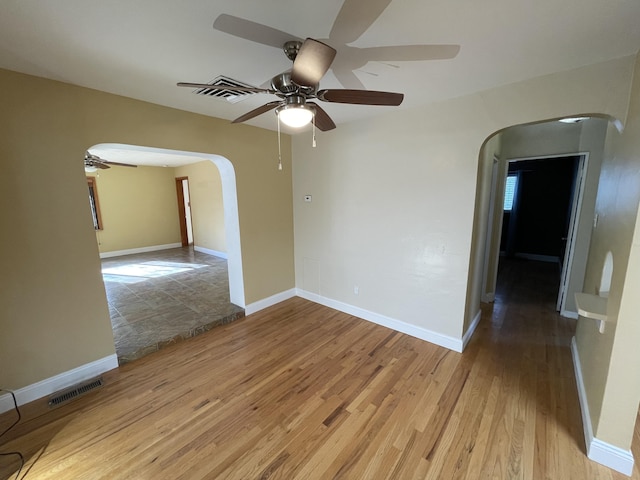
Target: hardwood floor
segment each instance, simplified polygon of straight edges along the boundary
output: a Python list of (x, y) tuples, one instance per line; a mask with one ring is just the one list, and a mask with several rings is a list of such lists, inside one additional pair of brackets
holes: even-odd
[[(493, 308), (486, 306), (479, 328), (463, 355), (450, 351), (299, 298), (295, 298), (144, 357), (105, 375), (105, 387), (41, 415), (41, 403), (24, 406), (26, 419), (10, 432), (0, 451), (19, 450), (28, 458), (23, 471), (25, 479), (403, 479), (622, 479), (627, 477), (587, 460), (569, 346), (575, 323), (555, 314), (553, 286), (544, 286), (551, 272), (531, 261), (524, 270), (510, 267), (504, 271), (502, 289)], [(0, 479), (15, 474), (17, 463), (9, 457), (0, 457)], [(0, 430), (12, 420), (8, 413), (1, 417)], [(640, 458), (637, 431), (634, 455)], [(640, 480), (637, 466), (632, 477)]]

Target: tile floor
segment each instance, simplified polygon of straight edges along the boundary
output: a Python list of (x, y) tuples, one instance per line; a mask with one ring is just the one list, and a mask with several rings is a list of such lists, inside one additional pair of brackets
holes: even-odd
[(117, 355), (120, 365), (132, 361), (172, 343), (203, 333), (218, 325), (225, 324), (244, 316), (244, 309), (231, 303), (229, 297), (227, 260), (195, 251), (189, 247), (102, 259), (103, 277), (108, 301)]

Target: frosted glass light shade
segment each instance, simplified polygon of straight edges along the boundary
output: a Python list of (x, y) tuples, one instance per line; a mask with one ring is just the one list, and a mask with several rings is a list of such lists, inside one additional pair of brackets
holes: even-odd
[(281, 121), (286, 125), (296, 128), (301, 127), (310, 123), (313, 117), (313, 111), (305, 105), (298, 105), (294, 104), (292, 105), (284, 105), (277, 110), (277, 113)]

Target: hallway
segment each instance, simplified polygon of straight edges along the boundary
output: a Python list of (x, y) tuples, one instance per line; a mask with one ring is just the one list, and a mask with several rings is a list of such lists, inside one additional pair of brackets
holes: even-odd
[[(505, 364), (505, 370), (511, 368), (521, 376), (520, 381), (525, 390), (535, 395), (536, 425), (536, 442), (551, 442), (546, 448), (552, 455), (555, 443), (559, 449), (563, 443), (575, 444), (570, 450), (581, 451), (580, 463), (598, 465), (587, 458), (582, 421), (571, 351), (571, 340), (575, 333), (577, 320), (562, 317), (555, 309), (560, 279), (560, 266), (554, 263), (531, 261), (515, 258), (500, 258), (496, 299), (494, 304), (483, 304), (483, 318), (490, 316), (490, 324), (480, 324), (487, 332), (481, 336), (483, 342), (490, 342), (496, 358), (501, 358)], [(640, 478), (638, 463), (640, 456), (640, 416), (637, 416), (632, 451), (636, 460), (632, 478)], [(549, 421), (548, 415), (556, 418), (539, 432), (541, 417)], [(572, 467), (567, 465), (566, 473), (556, 478), (575, 478), (570, 475)], [(628, 478), (620, 474), (611, 471), (612, 478)], [(585, 478), (610, 478), (606, 475)]]

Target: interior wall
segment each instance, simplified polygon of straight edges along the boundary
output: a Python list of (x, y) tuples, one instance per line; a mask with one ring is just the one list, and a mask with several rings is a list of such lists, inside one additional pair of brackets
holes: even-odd
[(217, 167), (211, 161), (204, 161), (175, 168), (175, 177), (188, 177), (191, 201), (191, 210), (193, 226), (194, 246), (201, 247), (223, 253), (227, 253), (224, 218), (224, 208), (222, 194), (222, 184), (220, 174)]
[(0, 69), (0, 89), (5, 92), (0, 117), (0, 158), (3, 173), (0, 177), (0, 209), (4, 227), (0, 236), (1, 264), (11, 275), (0, 280), (0, 385), (15, 390), (115, 353), (96, 242), (87, 196), (87, 185), (82, 161), (86, 148), (101, 143), (117, 143), (218, 154), (230, 160), (235, 171), (238, 203), (245, 301), (251, 303), (294, 287), (291, 167), (290, 136), (283, 135), (283, 171), (277, 171), (278, 146), (275, 134), (270, 131), (164, 107), (79, 87), (12, 72)]
[[(468, 280), (471, 267), (471, 247), (479, 150), (485, 139), (495, 132), (512, 125), (568, 116), (581, 112), (597, 112), (625, 118), (633, 60), (626, 58), (547, 76), (424, 107), (390, 112), (373, 119), (341, 125), (337, 130), (318, 136), (318, 148), (313, 149), (303, 137), (294, 137), (294, 205), (296, 286), (323, 297), (402, 321), (416, 328), (460, 339), (466, 322), (464, 316), (477, 313), (466, 308)], [(303, 202), (306, 194), (314, 196), (312, 203)], [(471, 296), (476, 301), (481, 296), (478, 288)]]
[[(494, 218), (495, 209), (501, 207), (496, 199), (502, 198), (504, 194), (504, 185), (501, 180), (500, 159), (502, 139), (500, 135), (495, 135), (484, 143), (481, 150), (478, 163), (476, 193), (469, 269), (466, 299), (465, 320), (463, 329), (465, 333), (480, 309), (481, 296), (486, 295), (486, 279), (485, 272), (493, 265), (497, 266), (497, 261), (492, 262), (493, 250), (487, 248), (487, 243), (493, 244), (492, 239), (499, 238), (499, 224), (492, 222), (490, 236), (488, 231), (489, 225), (489, 217)], [(492, 180), (495, 161), (496, 171), (494, 202), (493, 209), (491, 203)], [(481, 291), (481, 295), (476, 294)]]
[(640, 228), (638, 224), (638, 207), (640, 199), (640, 103), (640, 61), (637, 60), (628, 116), (622, 135), (613, 127), (609, 127), (595, 210), (599, 218), (593, 232), (586, 270), (584, 289), (587, 293), (598, 294), (606, 252), (612, 252), (614, 266), (608, 301), (607, 315), (610, 321), (606, 325), (604, 333), (599, 333), (595, 321), (580, 318), (577, 326), (576, 339), (592, 425), (597, 438), (625, 449), (630, 448), (640, 396), (640, 379), (634, 366), (640, 365), (640, 324), (638, 320), (640, 283)]
[[(490, 244), (484, 247), (487, 257), (486, 264), (486, 268), (482, 271), (475, 273), (483, 276), (483, 285), (480, 295), (475, 294), (475, 289), (470, 290), (468, 294), (479, 303), (480, 301), (491, 302), (495, 299), (497, 279), (500, 255), (500, 247), (502, 228), (504, 198), (506, 185), (506, 177), (508, 169), (508, 162), (502, 160), (502, 144), (503, 138), (501, 132), (492, 137), (499, 140), (499, 149), (496, 153), (497, 160), (496, 183), (496, 187), (494, 195), (491, 215), (487, 218), (487, 222), (492, 222), (492, 236), (487, 240)], [(477, 189), (483, 191), (481, 198), (476, 200), (476, 210), (482, 198), (491, 196), (491, 192), (490, 177), (485, 176), (483, 177), (478, 176)], [(486, 168), (489, 161), (493, 161), (483, 157), (480, 161), (485, 163), (478, 168)], [(480, 264), (476, 261), (478, 268)]]
[(177, 211), (177, 201), (173, 168), (151, 167), (140, 166), (136, 168), (119, 167), (115, 166), (107, 170), (102, 170), (90, 175), (95, 178), (100, 206), (103, 229), (96, 232), (97, 241), (100, 253), (132, 249), (136, 248), (180, 243), (180, 232)]
[(550, 122), (544, 122), (535, 124), (513, 126), (501, 132), (502, 140), (502, 155), (506, 161), (525, 158), (552, 156), (560, 156), (579, 152), (580, 134), (585, 122), (574, 123)]

